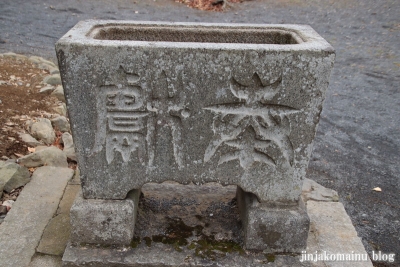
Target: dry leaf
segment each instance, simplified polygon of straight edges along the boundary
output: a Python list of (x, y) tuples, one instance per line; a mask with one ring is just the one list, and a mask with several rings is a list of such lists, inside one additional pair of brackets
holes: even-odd
[(29, 152), (34, 153), (35, 152), (35, 148), (31, 147), (33, 148), (29, 147), (27, 148)]
[(383, 191), (382, 190), (380, 187), (376, 187), (371, 190), (373, 190), (379, 192)]

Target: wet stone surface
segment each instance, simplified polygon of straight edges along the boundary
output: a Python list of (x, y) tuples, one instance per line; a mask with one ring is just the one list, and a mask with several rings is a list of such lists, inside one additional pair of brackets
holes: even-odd
[[(144, 188), (142, 197), (139, 203), (139, 213), (138, 220), (136, 224), (135, 237), (132, 243), (132, 247), (143, 246), (151, 247), (155, 243), (160, 243), (170, 246), (177, 251), (192, 250), (195, 256), (206, 259), (213, 260), (233, 252), (244, 253), (242, 246), (241, 224), (235, 196), (236, 190), (236, 186), (222, 187), (217, 187), (224, 190), (223, 201), (219, 200), (220, 195), (209, 194), (211, 189), (213, 191), (217, 189), (212, 189), (208, 186), (204, 187), (203, 195), (200, 200), (192, 191), (196, 186), (187, 185), (190, 198), (181, 196), (164, 199), (154, 191), (147, 190)], [(148, 189), (154, 189), (156, 185), (147, 185)], [(204, 196), (208, 196), (207, 201)]]
[[(69, 245), (64, 255), (63, 260), (65, 266), (73, 266), (89, 264), (96, 264), (96, 266), (209, 266), (217, 263), (221, 266), (264, 266), (269, 262), (275, 266), (292, 266), (291, 262), (297, 266), (309, 266), (300, 264), (298, 256), (291, 254), (268, 254), (261, 251), (250, 251), (243, 249), (242, 227), (236, 200), (236, 186), (223, 186), (213, 183), (201, 186), (191, 185), (181, 185), (171, 182), (160, 184), (146, 184), (143, 188), (139, 203), (138, 218), (135, 227), (135, 233), (130, 246), (92, 245), (84, 243)], [(80, 253), (78, 258), (70, 257), (76, 252)]]

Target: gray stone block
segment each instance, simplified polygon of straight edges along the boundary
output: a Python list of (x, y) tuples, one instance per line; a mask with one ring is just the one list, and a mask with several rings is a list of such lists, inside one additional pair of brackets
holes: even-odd
[(34, 147), (41, 145), (43, 145), (44, 144), (38, 141), (33, 137), (29, 134), (25, 133), (19, 133), (19, 136), (23, 142), (24, 142), (28, 145)]
[(61, 150), (54, 146), (45, 147), (44, 148), (38, 147), (34, 153), (26, 155), (27, 156), (22, 157), (17, 160), (18, 163), (27, 167), (37, 167), (45, 165), (50, 166), (60, 167), (67, 168), (68, 166), (67, 157), (65, 153)]
[(280, 206), (276, 204), (266, 203), (259, 203), (255, 195), (244, 191), (238, 187), (237, 192), (237, 197), (240, 215), (242, 220), (244, 236), (244, 245), (246, 249), (253, 250), (261, 250), (267, 253), (279, 253), (284, 252), (299, 253), (306, 249), (307, 239), (309, 228), (310, 220), (306, 212), (305, 206), (300, 198), (298, 205), (284, 206)]
[(54, 128), (57, 129), (62, 132), (69, 132), (70, 130), (70, 125), (66, 117), (64, 116), (58, 116), (52, 119), (51, 118), (51, 122)]
[(70, 219), (69, 214), (59, 214), (53, 217), (46, 227), (44, 231), (39, 244), (35, 251), (43, 254), (47, 254), (51, 255), (62, 256), (69, 238), (71, 229), (70, 228)]
[(27, 267), (62, 267), (62, 264), (61, 257), (50, 255), (35, 254), (29, 266)]
[(63, 150), (67, 157), (68, 158), (75, 161), (77, 160), (74, 146), (73, 141), (73, 139), (70, 133), (66, 132), (62, 134), (62, 140), (64, 145), (64, 149)]
[(307, 252), (325, 252), (329, 254), (340, 255), (347, 254), (362, 255), (361, 260), (354, 261), (350, 260), (324, 261), (324, 266), (329, 267), (373, 267), (372, 263), (367, 253), (361, 240), (358, 236), (353, 224), (350, 218), (347, 214), (342, 203), (338, 202), (307, 201), (307, 211), (310, 217), (312, 225), (312, 234), (316, 240), (318, 246), (308, 247)]
[(263, 25), (99, 21), (82, 21), (57, 42), (56, 47), (62, 80), (68, 107), (85, 198), (123, 199), (131, 189), (140, 189), (144, 183), (173, 180), (183, 184), (214, 182), (238, 185), (247, 192), (253, 192), (262, 202), (298, 202), (323, 102), (335, 56), (333, 48), (309, 26), (293, 25)]
[(140, 190), (132, 190), (125, 200), (112, 200), (84, 199), (81, 192), (79, 192), (70, 212), (71, 220), (71, 242), (80, 244), (81, 243), (112, 245), (129, 245), (132, 241), (137, 214), (138, 205)]
[(13, 189), (23, 186), (30, 181), (30, 173), (29, 171), (26, 167), (18, 165), (18, 164), (10, 162), (5, 162), (0, 165), (0, 196), (3, 190), (10, 193)]
[(65, 102), (65, 100), (63, 88), (61, 85), (58, 85), (55, 90), (50, 94), (55, 97), (60, 101)]
[(305, 201), (311, 200), (318, 201), (330, 201), (337, 202), (339, 201), (339, 197), (338, 193), (334, 190), (327, 188), (326, 188), (314, 181), (306, 178), (304, 181), (302, 191), (303, 191), (302, 195)]
[(36, 139), (41, 140), (44, 142), (48, 145), (52, 144), (55, 140), (56, 137), (50, 120), (46, 118), (40, 118), (30, 126), (30, 131), (33, 137), (38, 138)]
[(43, 81), (43, 83), (49, 84), (52, 85), (57, 85), (61, 84), (61, 79), (59, 74), (51, 74), (53, 75), (46, 76)]
[(55, 213), (57, 209), (67, 184), (73, 174), (73, 170), (66, 168), (60, 168), (45, 166), (35, 170), (30, 181), (24, 188), (3, 222), (0, 227), (0, 267), (28, 266), (42, 236), (43, 231)]

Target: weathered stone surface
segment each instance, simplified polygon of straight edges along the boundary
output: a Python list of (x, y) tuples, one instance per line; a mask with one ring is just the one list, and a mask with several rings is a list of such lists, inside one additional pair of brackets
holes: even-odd
[(65, 102), (64, 92), (63, 89), (62, 85), (58, 85), (55, 89), (51, 94), (51, 95), (55, 97), (59, 100), (63, 102)]
[(1, 54), (3, 57), (9, 57), (14, 58), (18, 55), (16, 53), (12, 52), (8, 52)]
[[(215, 248), (204, 246), (205, 251), (188, 248), (198, 236), (196, 229), (202, 229), (201, 233), (208, 236), (207, 241), (217, 243), (223, 241), (242, 243), (242, 238), (239, 233), (241, 226), (238, 220), (237, 208), (233, 200), (236, 192), (236, 186), (223, 186), (212, 184), (208, 184), (200, 186), (164, 183), (162, 184), (146, 184), (142, 189), (143, 197), (140, 201), (138, 218), (135, 228), (135, 237), (140, 238), (140, 242), (136, 241), (137, 247), (104, 248), (92, 246), (68, 246), (63, 258), (65, 266), (119, 266), (144, 266), (148, 267), (171, 266), (220, 266), (245, 267), (249, 266), (296, 267), (302, 266), (323, 267), (332, 266), (333, 262), (323, 261), (312, 262), (308, 261), (301, 262), (301, 255), (271, 255), (267, 256), (262, 252), (240, 253), (233, 251), (221, 254), (215, 253), (208, 253)], [(309, 209), (311, 223), (310, 232), (308, 236), (306, 251), (310, 253), (321, 252), (316, 238), (322, 239), (316, 235), (319, 226), (326, 227), (320, 223), (314, 224), (327, 209), (329, 213), (336, 213), (337, 203), (326, 202), (329, 207), (314, 209)], [(145, 242), (154, 236), (159, 238), (160, 234), (165, 237), (171, 236), (175, 233), (182, 234), (181, 229), (188, 229), (192, 226), (193, 234), (187, 234), (188, 245), (179, 246), (177, 250), (174, 245), (160, 242)], [(343, 226), (339, 223), (335, 223), (330, 230), (339, 236)], [(181, 218), (182, 222), (173, 225), (180, 226), (171, 231), (171, 217)], [(349, 249), (346, 245), (347, 239), (337, 239), (341, 243), (331, 244), (336, 247), (343, 246)], [(339, 216), (349, 218), (340, 207)], [(356, 236), (355, 228), (349, 230), (353, 232), (351, 236)], [(364, 266), (372, 267), (371, 263), (365, 262)], [(356, 252), (367, 255), (366, 250)], [(325, 245), (324, 250), (331, 251), (329, 247)], [(215, 237), (219, 236), (227, 238), (222, 240)], [(351, 253), (351, 251), (343, 250), (342, 253)], [(322, 235), (326, 232), (320, 231)]]
[(61, 81), (60, 74), (54, 74), (52, 75), (46, 76), (43, 81), (44, 83), (53, 85), (57, 85), (61, 84)]
[(150, 248), (143, 246), (137, 249), (133, 250), (129, 248), (124, 248), (112, 249), (91, 247), (87, 248), (68, 246), (63, 256), (63, 267), (84, 267), (88, 266), (105, 267), (187, 267), (212, 267), (216, 266), (221, 267), (289, 267), (311, 267), (314, 265), (310, 262), (302, 263), (299, 261), (299, 257), (282, 255), (272, 256), (274, 261), (269, 262), (264, 253), (245, 255), (238, 253), (234, 253), (226, 257), (220, 257), (215, 260), (209, 260), (195, 257), (193, 250), (179, 252), (173, 249), (166, 249), (160, 243), (156, 243)]
[(37, 151), (31, 154), (25, 156), (18, 159), (18, 163), (19, 163), (27, 167), (37, 167), (45, 165), (49, 166), (62, 167), (66, 168), (68, 167), (67, 158), (66, 154), (61, 150), (56, 147), (52, 146), (45, 148)]
[(238, 204), (243, 226), (244, 236), (244, 246), (250, 250), (260, 250), (269, 253), (280, 253), (284, 252), (299, 253), (305, 250), (309, 228), (310, 221), (305, 209), (304, 203), (300, 200), (298, 205), (282, 207), (277, 206), (273, 207), (269, 206), (264, 203), (259, 203), (255, 195), (250, 193), (246, 193), (242, 189), (238, 188), (237, 195)]
[(32, 136), (40, 140), (49, 145), (53, 143), (54, 142), (56, 137), (53, 129), (50, 120), (45, 118), (40, 118), (30, 126), (30, 132)]
[(364, 255), (364, 261), (345, 261), (341, 260), (333, 261), (324, 261), (324, 267), (372, 267), (372, 264), (356, 231), (351, 221), (344, 208), (342, 203), (336, 202), (307, 201), (307, 212), (311, 221), (311, 235), (316, 239), (315, 246), (308, 246), (308, 253), (315, 253), (316, 250), (320, 253), (325, 252), (329, 254), (355, 254)]
[(57, 67), (53, 68), (51, 67), (47, 70), (49, 70), (50, 74), (59, 74), (60, 72), (58, 68)]
[(77, 166), (73, 179), (71, 180), (69, 184), (72, 185), (81, 185), (80, 176), (79, 166)]
[(38, 246), (36, 250), (40, 253), (51, 255), (62, 256), (69, 238), (71, 229), (70, 224), (70, 218), (68, 214), (59, 214), (52, 218), (44, 231), (42, 237)]
[(63, 115), (61, 116), (66, 116), (67, 114), (67, 110), (66, 105), (67, 104), (63, 103), (61, 105), (54, 107), (53, 108), (54, 111), (58, 114)]
[(66, 117), (64, 116), (58, 116), (52, 119), (51, 118), (51, 122), (54, 128), (55, 128), (62, 132), (69, 132), (70, 130), (70, 125)]
[(35, 148), (35, 152), (36, 152), (49, 148), (49, 146), (41, 145), (42, 146), (38, 146)]
[(29, 58), (24, 55), (18, 54), (12, 52), (8, 52), (6, 53), (0, 54), (1, 55), (4, 57), (8, 57), (22, 60), (26, 60)]
[(257, 25), (123, 22), (109, 21), (87, 21), (79, 24), (58, 41), (56, 48), (74, 136), (83, 184), (83, 194), (87, 198), (123, 199), (129, 190), (138, 189), (146, 182), (160, 182), (172, 179), (181, 183), (202, 183), (215, 181), (224, 184), (237, 184), (246, 191), (256, 194), (261, 201), (294, 202), (298, 201), (325, 93), (334, 59), (334, 49), (309, 26), (277, 25)]
[(0, 262), (2, 267), (28, 266), (42, 235), (44, 229), (55, 213), (66, 186), (73, 174), (73, 170), (66, 168), (59, 168), (46, 166), (37, 169), (33, 174), (31, 180), (26, 186), (9, 212), (0, 227)]
[(49, 223), (46, 227), (43, 233), (42, 237), (38, 246), (36, 250), (40, 253), (45, 254), (62, 256), (63, 254), (69, 238), (71, 229), (70, 224), (70, 209), (80, 188), (80, 185), (67, 185), (65, 192), (57, 210), (56, 215)]
[(306, 201), (310, 200), (319, 201), (331, 201), (338, 202), (339, 198), (338, 193), (334, 190), (327, 188), (326, 188), (314, 181), (306, 178), (303, 183), (302, 194), (305, 200)]
[(55, 89), (55, 87), (51, 85), (47, 85), (43, 87), (39, 90), (39, 93), (46, 94), (50, 92), (53, 92)]
[(41, 58), (37, 56), (31, 56), (30, 58), (29, 56), (29, 61), (33, 62), (31, 63), (40, 64), (41, 62)]
[(44, 144), (40, 142), (33, 137), (29, 134), (25, 133), (20, 133), (19, 136), (23, 142), (24, 142), (28, 145), (32, 147), (36, 147), (37, 146), (42, 145)]
[(15, 163), (9, 162), (4, 164), (0, 165), (0, 192), (4, 191), (9, 192), (18, 187), (23, 186), (30, 181), (30, 174), (29, 170), (25, 167)]
[(57, 211), (57, 214), (69, 214), (70, 212), (71, 207), (77, 195), (80, 190), (80, 185), (71, 184), (71, 182), (73, 179), (75, 175), (75, 173), (72, 179), (69, 183), (66, 189), (62, 199), (59, 205), (59, 207)]
[(108, 200), (86, 199), (82, 198), (82, 192), (79, 192), (70, 212), (71, 220), (71, 242), (110, 245), (129, 245), (132, 241), (137, 214), (138, 205), (140, 190), (132, 190), (124, 200)]
[(36, 254), (32, 259), (31, 263), (30, 263), (29, 267), (62, 267), (62, 262), (61, 257), (57, 256), (47, 255)]
[(64, 149), (63, 150), (67, 157), (68, 158), (75, 161), (77, 160), (74, 145), (73, 140), (71, 134), (67, 132), (66, 132), (62, 134), (62, 140), (64, 145)]

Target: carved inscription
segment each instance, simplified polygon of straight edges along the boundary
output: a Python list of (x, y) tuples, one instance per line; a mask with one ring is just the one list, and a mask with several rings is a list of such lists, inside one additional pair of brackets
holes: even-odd
[(139, 76), (133, 73), (127, 73), (121, 66), (116, 73), (100, 87), (97, 97), (98, 119), (95, 143), (91, 153), (96, 153), (102, 151), (105, 142), (106, 154), (106, 159), (109, 164), (113, 161), (116, 153), (120, 153), (124, 162), (128, 162), (134, 152), (138, 157), (139, 160), (143, 165), (146, 155), (145, 132), (146, 118), (151, 114), (144, 109), (142, 90), (139, 81)]
[[(149, 133), (148, 138), (149, 142), (157, 141), (156, 137), (162, 128), (169, 128), (172, 136), (173, 155), (176, 163), (179, 169), (183, 168), (184, 164), (184, 157), (182, 149), (183, 148), (182, 137), (182, 120), (189, 116), (189, 112), (185, 105), (185, 98), (177, 94), (175, 89), (169, 86), (167, 76), (165, 71), (161, 71), (157, 78), (155, 79), (151, 99), (147, 106), (148, 111), (153, 114), (150, 118)], [(154, 151), (149, 151), (149, 165), (152, 166), (155, 158)], [(182, 77), (181, 73), (181, 79), (178, 83), (178, 86), (183, 86)], [(156, 147), (153, 143), (150, 147)]]
[(169, 89), (168, 82), (168, 78), (163, 70), (152, 83), (152, 92), (150, 96), (145, 97), (140, 82), (140, 77), (133, 73), (127, 73), (121, 66), (117, 73), (99, 89), (99, 93), (97, 97), (98, 118), (96, 138), (92, 153), (96, 153), (101, 152), (105, 143), (106, 155), (106, 159), (109, 164), (113, 161), (116, 153), (120, 153), (123, 161), (126, 162), (130, 161), (132, 154), (137, 157), (141, 164), (149, 166), (154, 165), (156, 151), (157, 135), (160, 127), (169, 126), (173, 140), (173, 151), (174, 159), (179, 168), (184, 167), (182, 148), (182, 120), (190, 116), (183, 102), (185, 100), (175, 96), (175, 92)]
[(223, 146), (227, 146), (231, 148), (229, 152), (220, 156), (218, 165), (234, 160), (239, 160), (240, 165), (243, 169), (247, 169), (256, 162), (264, 163), (273, 166), (279, 164), (290, 168), (293, 163), (293, 149), (292, 144), (289, 139), (290, 129), (290, 123), (287, 115), (300, 112), (294, 108), (282, 105), (271, 104), (270, 100), (275, 96), (282, 81), (281, 77), (271, 83), (264, 85), (261, 80), (258, 74), (254, 73), (251, 83), (246, 85), (239, 83), (235, 78), (231, 78), (230, 92), (241, 102), (223, 104), (211, 106), (204, 108), (218, 115), (214, 117), (213, 126), (214, 135), (205, 152), (204, 161), (207, 162), (211, 160), (219, 149)]

